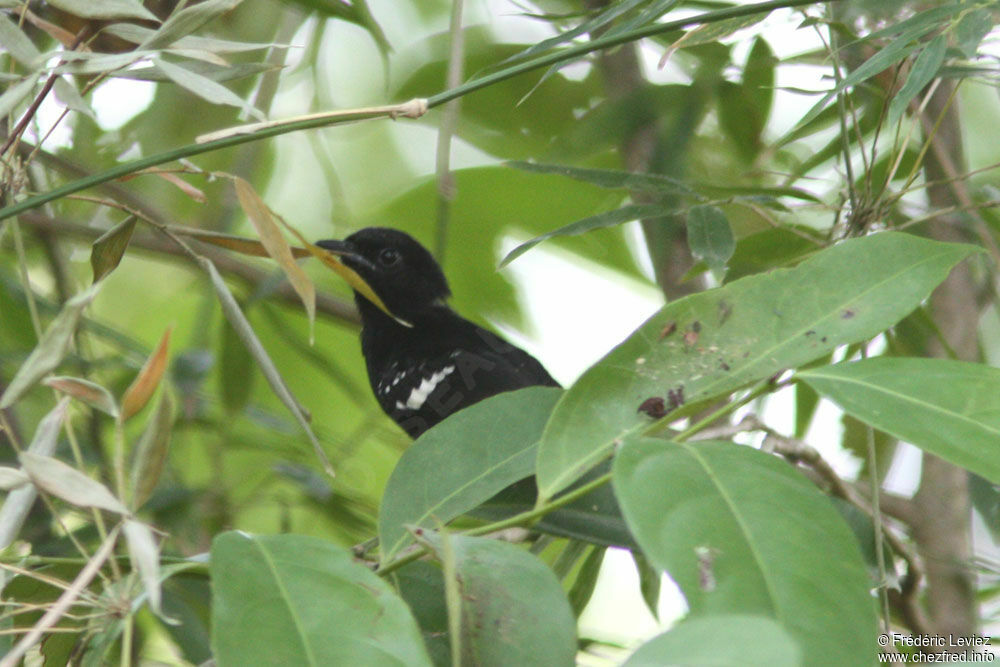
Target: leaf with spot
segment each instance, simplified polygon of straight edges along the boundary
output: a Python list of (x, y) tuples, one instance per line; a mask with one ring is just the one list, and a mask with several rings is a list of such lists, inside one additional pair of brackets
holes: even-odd
[(694, 257), (705, 262), (717, 277), (724, 275), (726, 263), (732, 256), (735, 249), (735, 239), (729, 222), (722, 210), (714, 206), (700, 205), (691, 208), (688, 214), (687, 223), (688, 244)]
[(802, 664), (872, 665), (876, 652), (876, 617), (870, 580), (853, 534), (826, 497), (807, 479), (784, 460), (752, 448), (731, 443), (704, 441), (680, 443), (642, 437), (626, 439), (613, 464), (613, 483), (625, 516), (645, 555), (656, 568), (667, 572), (681, 589), (690, 609), (690, 620), (720, 614), (746, 614), (770, 618), (802, 649)]
[(103, 234), (93, 242), (90, 259), (93, 273), (93, 282), (98, 282), (118, 266), (126, 250), (133, 233), (137, 220), (136, 216), (130, 216), (123, 221)]
[(540, 494), (547, 499), (567, 487), (611, 453), (615, 440), (649, 424), (651, 418), (637, 409), (651, 398), (670, 399), (670, 391), (681, 402), (695, 403), (723, 396), (749, 384), (821, 357), (839, 346), (871, 338), (895, 323), (919, 305), (959, 261), (977, 250), (972, 246), (940, 243), (905, 234), (890, 232), (846, 241), (813, 255), (795, 267), (747, 277), (667, 304), (621, 344), (583, 374), (557, 403), (539, 446), (537, 472)]

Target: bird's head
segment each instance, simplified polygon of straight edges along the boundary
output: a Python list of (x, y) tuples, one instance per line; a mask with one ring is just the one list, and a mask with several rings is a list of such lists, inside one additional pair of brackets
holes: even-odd
[[(441, 267), (428, 250), (407, 233), (390, 228), (370, 227), (359, 230), (343, 240), (321, 240), (315, 244), (338, 256), (343, 264), (354, 270), (397, 317), (408, 319), (450, 296), (450, 290)], [(363, 313), (369, 309), (367, 300), (356, 293), (356, 298)]]

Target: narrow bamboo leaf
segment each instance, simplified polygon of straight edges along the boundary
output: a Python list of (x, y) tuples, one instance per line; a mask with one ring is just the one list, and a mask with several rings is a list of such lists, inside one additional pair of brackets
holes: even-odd
[[(802, 664), (872, 665), (877, 650), (875, 605), (869, 592), (871, 582), (852, 532), (825, 496), (812, 483), (782, 459), (749, 447), (723, 442), (676, 443), (652, 438), (627, 438), (613, 464), (613, 483), (625, 516), (647, 558), (656, 567), (666, 571), (682, 590), (693, 617), (718, 614), (748, 614), (770, 617), (802, 648)], [(794, 508), (794, 511), (778, 511), (774, 508)]]
[(123, 531), (127, 542), (129, 558), (133, 568), (138, 572), (148, 598), (150, 609), (162, 619), (159, 552), (159, 547), (148, 525), (134, 519), (128, 519), (124, 522)]
[(31, 40), (18, 26), (4, 15), (0, 15), (0, 47), (7, 51), (11, 57), (29, 69), (33, 69), (35, 63), (40, 57), (40, 53)]
[(382, 563), (388, 562), (413, 539), (407, 527), (432, 529), (477, 506), (511, 484), (529, 476), (533, 471), (537, 442), (551, 410), (561, 393), (558, 388), (530, 387), (494, 396), (467, 408), (431, 428), (403, 453), (387, 483), (380, 509), (378, 523)]
[[(180, 36), (170, 45), (176, 49), (183, 50), (209, 52), (215, 54), (261, 50), (276, 46), (288, 46), (270, 43), (234, 41), (193, 35)], [(118, 23), (106, 27), (103, 31), (137, 45), (143, 44), (157, 35), (160, 31), (129, 23)], [(198, 63), (185, 63), (185, 68), (203, 74), (199, 69)], [(210, 3), (202, 3), (188, 9), (194, 9)], [(224, 3), (230, 0), (219, 0)], [(169, 53), (174, 49), (167, 49)], [(148, 49), (145, 45), (142, 49)]]
[(18, 457), (25, 471), (37, 487), (50, 494), (74, 505), (84, 507), (94, 507), (129, 516), (128, 510), (104, 485), (72, 467), (55, 458), (38, 454), (31, 451), (24, 451)]
[(678, 50), (708, 43), (716, 43), (721, 39), (739, 30), (756, 24), (764, 20), (769, 14), (763, 12), (756, 14), (703, 24), (687, 32), (665, 50), (657, 66), (661, 69), (673, 54)]
[(305, 246), (305, 251), (315, 257), (345, 280), (350, 286), (388, 315), (404, 326), (411, 327), (411, 324), (395, 316), (363, 278), (352, 269), (343, 264), (334, 254), (310, 242), (295, 228), (279, 217), (279, 221)]
[(295, 260), (289, 246), (282, 233), (269, 208), (247, 181), (238, 177), (233, 177), (233, 182), (241, 207), (256, 229), (265, 248), (270, 256), (279, 265), (300, 298), (305, 308), (310, 326), (310, 344), (313, 340), (315, 319), (315, 288), (312, 281)]
[(83, 311), (96, 295), (99, 286), (94, 285), (75, 296), (66, 303), (44, 333), (38, 344), (25, 361), (0, 397), (0, 409), (5, 409), (15, 402), (42, 378), (56, 368), (68, 351), (76, 326)]
[(54, 86), (54, 91), (57, 98), (70, 109), (86, 116), (96, 121), (96, 115), (89, 105), (74, 85), (65, 76), (61, 76), (55, 79)]
[(209, 276), (225, 316), (254, 358), (273, 391), (291, 413), (307, 435), (322, 466), (330, 476), (334, 476), (334, 470), (320, 443), (313, 432), (301, 407), (291, 393), (277, 369), (216, 268), (210, 260), (199, 256), (199, 263)]
[(624, 0), (612, 4), (602, 11), (573, 27), (563, 31), (552, 37), (545, 39), (514, 55), (497, 64), (497, 68), (527, 59), (532, 56), (573, 40), (578, 37), (589, 35), (593, 31), (599, 30), (619, 17), (647, 0)]
[(520, 161), (509, 161), (507, 165), (526, 172), (561, 175), (601, 187), (676, 195), (698, 196), (695, 190), (684, 182), (664, 175), (647, 173), (640, 173), (616, 170), (580, 168), (563, 165), (545, 164)]
[(944, 61), (947, 45), (947, 36), (943, 32), (933, 39), (920, 53), (915, 60), (905, 83), (896, 95), (891, 99), (886, 123), (891, 126), (897, 122), (910, 103), (937, 75)]
[(992, 11), (986, 8), (980, 8), (964, 14), (952, 33), (955, 35), (956, 46), (964, 58), (969, 59), (974, 58), (980, 44), (985, 36), (991, 31), (994, 24)]
[(93, 272), (93, 283), (98, 282), (118, 266), (126, 250), (132, 236), (137, 220), (136, 216), (132, 215), (106, 232), (93, 242), (90, 259)]
[(142, 435), (136, 446), (132, 457), (130, 478), (131, 506), (136, 509), (140, 509), (151, 496), (159, 481), (166, 463), (173, 423), (174, 404), (169, 391), (164, 391), (161, 395), (154, 414), (150, 418)]
[(36, 78), (32, 76), (28, 76), (16, 84), (8, 87), (4, 93), (0, 96), (0, 117), (8, 116), (32, 91), (36, 83)]
[(130, 0), (49, 0), (49, 4), (56, 8), (79, 17), (97, 19), (114, 19), (133, 18), (159, 22), (158, 18), (138, 2)]
[(821, 98), (796, 124), (797, 128), (802, 127), (818, 116), (836, 95), (863, 82), (908, 57), (920, 45), (914, 41), (934, 28), (933, 24), (918, 26), (902, 34), (883, 48), (879, 49), (865, 62), (842, 78), (838, 84)]
[(705, 262), (716, 276), (723, 276), (727, 261), (731, 258), (735, 249), (735, 238), (728, 220), (722, 210), (714, 206), (701, 205), (690, 208), (687, 218), (687, 229), (688, 243), (694, 257)]
[(651, 421), (638, 407), (651, 398), (669, 399), (671, 391), (676, 402), (696, 403), (730, 393), (748, 384), (821, 357), (841, 345), (862, 341), (880, 333), (914, 309), (947, 276), (953, 266), (976, 250), (971, 246), (933, 242), (910, 235), (891, 232), (846, 241), (817, 253), (794, 268), (753, 275), (667, 304), (606, 357), (585, 372), (557, 403), (539, 446), (537, 471), (540, 496), (550, 499), (611, 453), (615, 440)]
[(160, 58), (155, 61), (158, 68), (173, 82), (197, 96), (211, 103), (237, 107), (259, 120), (263, 121), (265, 117), (262, 113), (230, 90), (217, 82), (178, 65), (172, 64)]
[(401, 665), (427, 667), (431, 664), (417, 626), (407, 606), (383, 580), (354, 560), (350, 551), (314, 537), (290, 535), (252, 536), (238, 532), (226, 532), (213, 541), (210, 565), (212, 585), (212, 652), (221, 667), (244, 665)]
[(67, 61), (53, 69), (53, 73), (81, 75), (103, 73), (124, 68), (142, 59), (144, 55), (133, 52), (114, 54), (60, 51), (60, 56)]
[(174, 12), (167, 18), (155, 33), (139, 45), (139, 49), (152, 49), (161, 48), (172, 44), (180, 38), (190, 34), (197, 30), (221, 14), (231, 10), (240, 4), (243, 0), (205, 0), (205, 1)]
[[(16, 538), (37, 497), (37, 490), (33, 484), (10, 491), (0, 509), (0, 550), (6, 549)], [(38, 455), (49, 456), (55, 451), (58, 441), (58, 436), (67, 412), (70, 401), (69, 397), (63, 397), (51, 411), (42, 418), (27, 451)]]
[(499, 267), (502, 268), (541, 242), (556, 237), (580, 235), (594, 230), (618, 225), (640, 219), (670, 215), (673, 211), (660, 204), (633, 204), (582, 219), (550, 232), (535, 237), (521, 244), (508, 253), (501, 261)]
[[(665, 665), (712, 665), (716, 667), (739, 667), (745, 665), (767, 665), (771, 667), (798, 667), (804, 663), (798, 643), (780, 624), (769, 618), (761, 616), (733, 614), (714, 614), (685, 620), (667, 632), (647, 641), (624, 663), (624, 667), (661, 667)], [(721, 643), (719, 637), (726, 637)]]
[(121, 409), (121, 420), (125, 421), (140, 411), (148, 402), (159, 385), (166, 367), (169, 354), (169, 344), (172, 327), (168, 327), (164, 332), (156, 348), (149, 356), (131, 384), (126, 390), (122, 398)]
[(229, 415), (236, 415), (242, 412), (250, 400), (256, 375), (256, 369), (252, 357), (228, 321), (223, 321), (220, 332), (219, 355), (220, 372), (219, 377), (219, 390), (223, 405)]
[[(214, 64), (196, 61), (185, 64), (188, 69), (200, 75), (217, 82), (228, 81), (258, 74), (276, 69), (275, 66), (264, 63), (236, 63), (226, 67), (220, 67)], [(149, 66), (123, 70), (117, 70), (107, 73), (112, 77), (147, 81), (162, 82), (171, 80), (158, 68), (153, 64)]]
[(858, 419), (976, 473), (995, 483), (1000, 483), (1000, 369), (983, 365), (940, 359), (878, 357), (860, 361), (833, 365), (801, 372), (796, 375), (822, 395), (834, 401), (847, 412)]
[(580, 569), (567, 596), (575, 617), (579, 617), (591, 599), (594, 591), (606, 551), (605, 547), (597, 546), (592, 546), (590, 551)]
[[(205, 230), (185, 227), (171, 226), (170, 230), (174, 233), (194, 238), (200, 241), (228, 249), (248, 256), (265, 257), (270, 257), (261, 240), (242, 237)], [(306, 249), (297, 247), (289, 247), (294, 258), (310, 257), (311, 253)]]
[(651, 565), (649, 561), (641, 551), (635, 550), (631, 552), (636, 569), (639, 576), (640, 591), (647, 608), (654, 618), (659, 618), (659, 611), (658, 606), (662, 580), (662, 573)]
[(42, 383), (85, 403), (114, 417), (118, 416), (119, 410), (114, 398), (107, 389), (93, 382), (79, 378), (60, 376), (46, 378)]
[[(448, 534), (447, 539), (455, 560), (456, 582), (460, 592), (461, 620), (461, 658), (453, 664), (572, 666), (576, 663), (576, 624), (571, 608), (555, 575), (542, 561), (512, 544), (484, 538)], [(428, 532), (423, 536), (441, 557), (445, 537)]]
[(30, 478), (26, 473), (19, 469), (5, 466), (0, 466), (0, 490), (7, 492), (18, 488), (30, 483)]

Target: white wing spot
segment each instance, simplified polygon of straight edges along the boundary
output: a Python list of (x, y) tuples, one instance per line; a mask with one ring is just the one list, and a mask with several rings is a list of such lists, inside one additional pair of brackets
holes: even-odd
[(402, 401), (396, 400), (396, 409), (402, 409), (419, 410), (430, 395), (442, 380), (455, 370), (455, 366), (453, 365), (444, 368), (430, 377), (422, 380), (420, 386), (413, 389), (404, 405)]

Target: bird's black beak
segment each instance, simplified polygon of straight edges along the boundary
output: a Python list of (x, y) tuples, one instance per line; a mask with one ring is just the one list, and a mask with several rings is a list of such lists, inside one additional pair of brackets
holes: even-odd
[(370, 264), (368, 260), (358, 252), (357, 248), (350, 241), (330, 239), (317, 241), (315, 245), (326, 250), (331, 253), (340, 257), (344, 264), (354, 269), (364, 267)]

